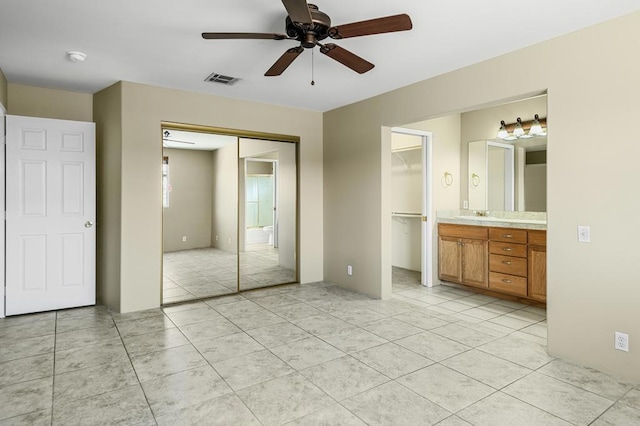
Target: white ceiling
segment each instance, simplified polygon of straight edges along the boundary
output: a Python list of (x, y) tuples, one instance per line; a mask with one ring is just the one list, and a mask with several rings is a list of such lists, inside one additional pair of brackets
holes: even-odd
[[(539, 0), (535, 2), (520, 0), (468, 0), (446, 1), (409, 0), (314, 0), (320, 9), (329, 15), (335, 25), (402, 13), (409, 13), (414, 23), (411, 31), (340, 40), (334, 42), (373, 63), (377, 67), (361, 76), (315, 50), (315, 86), (311, 86), (311, 53), (308, 49), (279, 77), (263, 77), (264, 72), (289, 48), (298, 43), (288, 40), (202, 40), (201, 32), (284, 32), (285, 9), (279, 0), (3, 0), (0, 5), (0, 66), (9, 82), (93, 93), (121, 80), (320, 111), (324, 111), (351, 103), (635, 11), (640, 10), (640, 0)], [(238, 77), (242, 80), (231, 87), (202, 81), (212, 72)], [(81, 51), (89, 55), (84, 63), (71, 63), (64, 55), (69, 50)]]

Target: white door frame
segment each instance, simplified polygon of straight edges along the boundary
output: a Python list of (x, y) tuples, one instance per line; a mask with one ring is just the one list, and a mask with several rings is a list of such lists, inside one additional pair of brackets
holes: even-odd
[(1, 220), (0, 227), (0, 296), (2, 299), (0, 302), (0, 318), (5, 317), (6, 300), (5, 296), (6, 292), (5, 273), (5, 187), (5, 156), (6, 138), (5, 119), (6, 111), (0, 102), (0, 216)]
[(399, 127), (393, 127), (390, 132), (395, 133), (419, 136), (422, 138), (422, 168), (423, 172), (422, 177), (422, 187), (421, 252), (421, 284), (428, 287), (433, 287), (433, 258), (432, 254), (433, 240), (433, 226), (436, 213), (432, 211), (432, 133), (427, 131), (423, 131)]
[[(514, 145), (491, 141), (487, 141), (486, 151), (487, 165), (486, 171), (488, 168), (488, 150), (489, 146), (498, 147), (504, 149), (506, 153), (504, 161), (504, 167), (505, 195), (504, 193), (505, 200), (504, 211), (515, 211), (515, 154)], [(488, 201), (484, 204), (488, 207)], [(488, 189), (486, 195), (488, 199)]]
[[(272, 163), (273, 169), (273, 225), (274, 229), (273, 232), (273, 247), (276, 248), (278, 247), (278, 179), (278, 171), (279, 161), (272, 159), (257, 158), (251, 157), (245, 157), (245, 186), (246, 184), (246, 177), (248, 176), (247, 169), (247, 162), (251, 161), (256, 162), (268, 162)], [(246, 243), (246, 234), (245, 236), (245, 245)], [(244, 191), (246, 194), (246, 187)], [(245, 203), (246, 205), (246, 198)], [(245, 209), (246, 212), (246, 206)]]

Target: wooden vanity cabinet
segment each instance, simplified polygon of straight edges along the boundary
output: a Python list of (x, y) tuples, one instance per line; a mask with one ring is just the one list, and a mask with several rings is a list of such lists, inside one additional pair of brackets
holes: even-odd
[(546, 302), (546, 231), (521, 229), (477, 226), (439, 223), (438, 227), (439, 237), (439, 278), (444, 281), (484, 288), (491, 291), (489, 294), (502, 293), (543, 302)]
[(443, 280), (478, 287), (488, 287), (488, 244), (487, 240), (488, 232), (486, 227), (449, 224), (439, 224), (439, 242), (438, 246), (439, 254), (439, 277)]
[(534, 299), (546, 302), (546, 231), (532, 231), (529, 231), (528, 260), (528, 297)]

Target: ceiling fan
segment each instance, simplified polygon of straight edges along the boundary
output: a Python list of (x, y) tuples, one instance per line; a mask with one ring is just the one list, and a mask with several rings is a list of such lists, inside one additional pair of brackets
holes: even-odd
[(406, 14), (402, 14), (367, 20), (336, 26), (332, 26), (330, 17), (313, 4), (309, 4), (304, 0), (281, 0), (288, 14), (285, 22), (286, 34), (268, 33), (248, 33), (206, 32), (201, 34), (204, 39), (255, 39), (296, 40), (300, 42), (299, 46), (288, 49), (273, 65), (264, 76), (280, 76), (305, 49), (312, 49), (316, 46), (320, 47), (320, 52), (360, 74), (370, 71), (375, 65), (353, 53), (333, 43), (319, 43), (328, 37), (338, 39), (401, 31), (409, 30), (413, 27), (410, 17)]

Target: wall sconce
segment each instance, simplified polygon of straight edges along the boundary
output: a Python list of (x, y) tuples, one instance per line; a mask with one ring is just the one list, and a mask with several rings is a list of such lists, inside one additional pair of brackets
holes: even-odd
[(524, 139), (531, 138), (535, 136), (546, 136), (546, 126), (547, 122), (546, 118), (539, 118), (539, 114), (535, 114), (534, 120), (525, 121), (523, 122), (519, 116), (515, 123), (506, 124), (503, 119), (500, 123), (500, 127), (496, 138), (508, 141), (512, 141), (518, 139)]

